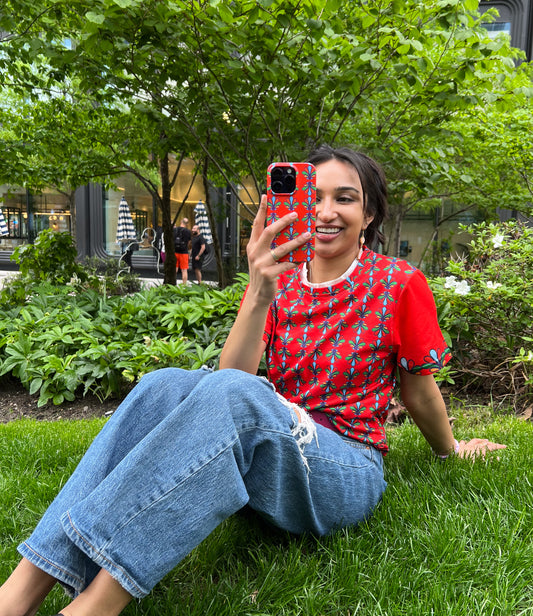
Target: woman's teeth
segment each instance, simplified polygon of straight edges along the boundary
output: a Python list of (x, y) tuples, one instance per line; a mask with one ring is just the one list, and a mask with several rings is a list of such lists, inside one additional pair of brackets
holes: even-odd
[(327, 228), (321, 227), (317, 227), (316, 230), (317, 233), (326, 234), (334, 234), (338, 233), (341, 229), (336, 227), (334, 228), (329, 227)]

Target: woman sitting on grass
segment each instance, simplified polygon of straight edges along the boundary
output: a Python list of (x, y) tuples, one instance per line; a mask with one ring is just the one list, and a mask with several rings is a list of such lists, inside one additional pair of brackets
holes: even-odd
[[(328, 534), (342, 527), (356, 525), (372, 513), (384, 492), (383, 459), (388, 447), (383, 426), (399, 369), (402, 399), (436, 456), (463, 455), (504, 447), (481, 439), (459, 443), (453, 438), (443, 399), (432, 375), (448, 361), (449, 354), (437, 323), (434, 301), (423, 274), (405, 262), (377, 254), (363, 245), (381, 239), (379, 229), (386, 215), (386, 185), (382, 171), (372, 159), (346, 148), (334, 149), (324, 146), (309, 156), (317, 171), (316, 251), (312, 262), (298, 266), (277, 260), (309, 239), (307, 233), (271, 251), (272, 238), (293, 220), (290, 214), (265, 228), (266, 201), (263, 197), (247, 247), (251, 280), (234, 325), (224, 347), (218, 372), (165, 369), (146, 374), (111, 417), (30, 537), (18, 547), (23, 559), (0, 590), (0, 616), (32, 616), (58, 580), (74, 598), (62, 611), (63, 616), (116, 616), (135, 597), (142, 597), (223, 520), (247, 504), (276, 526), (294, 533)], [(255, 375), (265, 350), (270, 382)]]

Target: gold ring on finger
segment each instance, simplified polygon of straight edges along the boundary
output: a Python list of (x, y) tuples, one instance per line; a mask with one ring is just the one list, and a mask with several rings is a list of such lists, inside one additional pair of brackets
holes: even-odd
[(275, 262), (278, 262), (280, 257), (277, 256), (274, 250), (275, 249), (271, 249), (270, 251), (271, 255)]

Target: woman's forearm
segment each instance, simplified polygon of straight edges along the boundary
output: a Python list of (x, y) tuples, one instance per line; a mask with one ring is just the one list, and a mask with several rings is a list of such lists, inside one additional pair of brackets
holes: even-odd
[(219, 364), (220, 369), (231, 368), (242, 370), (252, 374), (256, 374), (266, 346), (263, 340), (263, 334), (269, 306), (255, 301), (248, 293), (244, 299), (236, 319), (231, 329), (222, 351)]
[(413, 420), (435, 453), (443, 455), (453, 452), (455, 448), (455, 443), (444, 401), (439, 388), (432, 375), (421, 376), (411, 374), (402, 369), (400, 379), (402, 400)]

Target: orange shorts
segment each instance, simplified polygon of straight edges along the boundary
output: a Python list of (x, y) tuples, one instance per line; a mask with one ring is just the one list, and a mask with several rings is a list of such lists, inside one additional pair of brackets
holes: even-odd
[(181, 270), (185, 270), (188, 269), (189, 260), (189, 256), (188, 253), (184, 254), (179, 253), (175, 253), (176, 257), (176, 268)]

